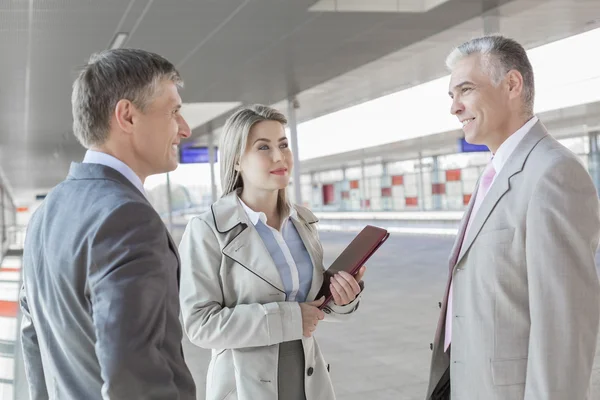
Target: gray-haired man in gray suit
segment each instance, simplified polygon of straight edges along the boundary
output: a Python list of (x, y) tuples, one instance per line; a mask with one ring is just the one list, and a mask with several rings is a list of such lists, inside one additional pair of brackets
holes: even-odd
[(150, 175), (172, 171), (177, 167), (179, 141), (190, 135), (190, 130), (180, 113), (181, 101), (178, 90), (182, 82), (174, 66), (158, 55), (139, 50), (122, 49), (103, 52), (92, 57), (74, 83), (72, 99), (75, 136), (88, 150), (82, 163), (73, 163), (67, 178), (50, 193), (31, 219), (24, 247), (24, 283), (21, 296), (23, 351), (32, 400), (45, 399), (195, 399), (195, 385), (183, 357), (181, 345), (182, 333), (179, 321), (179, 258), (176, 247), (163, 223), (144, 195), (143, 181)]
[(447, 284), (434, 341), (427, 400), (449, 399), (478, 400), (590, 400), (590, 380), (599, 326), (600, 306), (600, 286), (595, 264), (595, 256), (600, 234), (600, 215), (597, 191), (588, 173), (578, 157), (552, 137), (534, 113), (534, 74), (525, 49), (514, 40), (495, 35), (474, 39), (461, 45), (450, 54), (447, 63), (451, 70), (449, 93), (452, 100), (451, 111), (462, 123), (466, 141), (486, 145), (494, 155), (483, 172), (462, 221), (450, 259)]

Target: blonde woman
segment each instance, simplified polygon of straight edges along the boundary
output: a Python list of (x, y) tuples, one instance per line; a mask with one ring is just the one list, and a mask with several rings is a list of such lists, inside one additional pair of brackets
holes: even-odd
[(332, 278), (331, 290), (335, 299), (321, 311), (318, 307), (324, 299), (315, 299), (323, 281), (323, 250), (316, 228), (317, 218), (306, 208), (289, 203), (286, 192), (293, 166), (292, 156), (285, 133), (286, 117), (275, 110), (261, 104), (240, 109), (229, 118), (224, 127), (220, 144), (221, 158), (220, 166), (223, 195), (206, 213), (192, 219), (186, 228), (180, 248), (182, 262), (181, 299), (184, 327), (190, 341), (199, 347), (212, 349), (212, 356), (208, 372), (206, 394), (207, 400), (326, 400), (335, 399), (327, 365), (313, 335), (321, 320), (342, 320), (357, 309), (362, 287), (359, 283), (365, 271), (364, 266), (356, 277), (341, 273)]

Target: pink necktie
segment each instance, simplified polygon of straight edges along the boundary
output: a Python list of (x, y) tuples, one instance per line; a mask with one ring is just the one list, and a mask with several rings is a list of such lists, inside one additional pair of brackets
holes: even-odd
[[(475, 200), (463, 238), (463, 243), (468, 234), (469, 230), (478, 210), (492, 183), (496, 173), (491, 160), (482, 174), (476, 195)], [(452, 301), (453, 283), (451, 280), (451, 285), (449, 291), (446, 316), (445, 337), (445, 343), (444, 348), (446, 352), (451, 342), (452, 318)]]

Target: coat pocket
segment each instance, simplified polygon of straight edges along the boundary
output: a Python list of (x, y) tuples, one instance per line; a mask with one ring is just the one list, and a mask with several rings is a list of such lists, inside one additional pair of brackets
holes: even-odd
[(527, 365), (528, 359), (526, 358), (519, 358), (517, 359), (499, 359), (491, 361), (491, 372), (494, 385), (501, 386), (525, 384), (526, 380)]
[(209, 378), (207, 388), (207, 399), (213, 399), (218, 400), (231, 399), (235, 399), (236, 385), (235, 376), (233, 369), (232, 350), (224, 349), (217, 352), (212, 358), (209, 368)]

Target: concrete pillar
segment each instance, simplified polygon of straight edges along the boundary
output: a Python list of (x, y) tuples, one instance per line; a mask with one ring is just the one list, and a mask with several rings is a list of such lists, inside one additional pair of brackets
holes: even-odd
[(167, 193), (168, 213), (168, 226), (169, 232), (173, 233), (173, 226), (172, 205), (172, 199), (171, 188), (170, 175), (171, 174), (167, 173), (166, 178), (167, 178), (167, 182), (166, 189)]
[(419, 163), (419, 174), (418, 197), (418, 203), (420, 211), (425, 209), (425, 190), (424, 186), (423, 163), (423, 159), (422, 154), (420, 151), (418, 157)]
[(216, 150), (214, 142), (214, 134), (212, 129), (211, 129), (208, 136), (209, 136), (208, 142), (209, 153), (210, 175), (210, 179), (211, 195), (212, 203), (216, 202), (217, 198), (217, 192), (215, 174), (215, 170)]
[(361, 196), (360, 205), (361, 203), (361, 210), (365, 210), (367, 209), (366, 205), (367, 195), (367, 183), (365, 173), (365, 165), (364, 160), (361, 160), (361, 177), (359, 185)]
[[(483, 27), (483, 31), (484, 35), (487, 35), (500, 33), (500, 18), (498, 6), (498, 1), (494, 1), (482, 0), (482, 6), (484, 2), (488, 4), (487, 11), (483, 9), (482, 17)], [(494, 8), (489, 9), (490, 6)]]
[[(433, 172), (432, 177), (432, 184), (440, 183), (441, 180), (438, 160), (438, 156), (433, 156), (433, 163), (432, 168)], [(442, 206), (441, 195), (437, 194), (432, 194), (432, 205), (434, 210), (441, 210)]]
[(297, 204), (302, 205), (301, 178), (300, 180), (301, 173), (299, 155), (297, 132), (296, 110), (299, 106), (297, 101), (294, 97), (288, 100), (288, 125), (290, 129), (290, 140), (292, 145), (294, 166), (293, 171), (294, 202)]
[(600, 146), (599, 131), (588, 132), (589, 147), (588, 162), (588, 170), (596, 187), (598, 192), (600, 189)]

